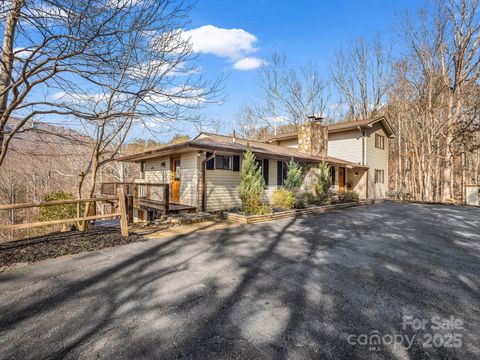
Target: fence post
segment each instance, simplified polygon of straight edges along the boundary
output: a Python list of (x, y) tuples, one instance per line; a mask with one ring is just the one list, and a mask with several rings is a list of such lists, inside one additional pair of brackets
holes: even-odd
[(167, 215), (169, 212), (169, 184), (164, 184), (164, 192), (163, 196), (164, 208), (164, 215)]
[(127, 236), (129, 235), (128, 228), (128, 220), (127, 215), (125, 198), (125, 194), (124, 190), (122, 186), (121, 186), (117, 188), (117, 192), (119, 208), (120, 218), (120, 224), (121, 232), (122, 236)]

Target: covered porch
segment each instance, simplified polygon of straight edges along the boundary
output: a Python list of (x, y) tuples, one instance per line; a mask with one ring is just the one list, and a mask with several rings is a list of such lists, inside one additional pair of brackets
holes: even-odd
[(368, 178), (368, 168), (364, 167), (355, 167), (350, 165), (344, 166), (346, 165), (331, 164), (332, 188), (335, 191), (341, 192), (348, 191), (354, 191), (358, 193), (361, 199), (365, 199), (368, 198), (368, 188), (367, 184)]

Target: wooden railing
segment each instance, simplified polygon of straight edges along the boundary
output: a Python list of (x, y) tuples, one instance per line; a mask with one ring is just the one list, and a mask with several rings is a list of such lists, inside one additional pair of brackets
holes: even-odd
[(29, 223), (25, 223), (9, 225), (0, 225), (0, 231), (4, 231), (17, 230), (38, 227), (51, 225), (55, 225), (75, 223), (83, 223), (87, 221), (111, 218), (120, 218), (121, 235), (128, 236), (128, 220), (127, 215), (124, 189), (120, 187), (116, 191), (117, 196), (105, 196), (94, 198), (82, 199), (62, 200), (46, 202), (25, 203), (19, 204), (4, 204), (0, 205), (0, 210), (9, 210), (61, 205), (71, 204), (90, 203), (95, 207), (96, 202), (106, 201), (111, 202), (118, 202), (118, 212), (110, 214), (94, 215), (82, 216), (73, 218), (52, 220)]
[(145, 205), (149, 203), (156, 203), (162, 205), (164, 214), (168, 214), (170, 205), (170, 189), (169, 184), (160, 183), (138, 182), (105, 182), (101, 184), (100, 189), (101, 196), (108, 196), (115, 193), (117, 188), (122, 188), (126, 194), (127, 200), (127, 211), (131, 218), (132, 207), (137, 207), (141, 204)]

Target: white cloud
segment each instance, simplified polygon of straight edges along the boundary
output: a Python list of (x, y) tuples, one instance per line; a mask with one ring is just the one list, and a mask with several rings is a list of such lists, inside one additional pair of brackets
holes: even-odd
[(20, 59), (24, 59), (28, 57), (32, 52), (32, 51), (22, 47), (17, 47), (13, 49), (13, 50), (15, 58)]
[(235, 62), (233, 66), (235, 69), (244, 71), (247, 70), (251, 70), (256, 69), (262, 66), (265, 62), (264, 60), (259, 58), (253, 57), (246, 57)]
[(193, 51), (198, 53), (211, 54), (221, 57), (226, 58), (234, 63), (233, 68), (240, 70), (249, 70), (257, 68), (264, 64), (262, 59), (248, 56), (259, 50), (254, 46), (257, 41), (256, 36), (242, 29), (230, 29), (220, 28), (213, 25), (206, 25), (194, 29), (182, 32), (182, 36), (190, 41)]

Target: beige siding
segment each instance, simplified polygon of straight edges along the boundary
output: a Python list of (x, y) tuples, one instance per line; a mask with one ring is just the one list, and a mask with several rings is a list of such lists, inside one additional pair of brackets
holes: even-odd
[[(207, 194), (207, 211), (214, 211), (233, 208), (241, 206), (241, 202), (239, 197), (240, 179), (240, 172), (235, 172), (231, 170), (206, 170)], [(277, 186), (277, 159), (269, 159), (269, 176), (264, 195), (264, 201), (270, 201), (271, 197)], [(263, 160), (263, 158), (258, 157), (259, 160)]]
[(291, 139), (281, 140), (277, 141), (277, 145), (282, 146), (293, 148), (298, 148), (298, 138), (293, 138), (295, 139)]
[(158, 158), (147, 160), (145, 162), (145, 177), (144, 182), (162, 183), (170, 183), (171, 178), (170, 167), (170, 157), (161, 157), (163, 158)]
[[(206, 170), (206, 189), (207, 211), (215, 211), (233, 208), (241, 205), (239, 196), (240, 176), (240, 172), (238, 171), (216, 169), (214, 170)], [(216, 155), (231, 155), (233, 154), (219, 153)]]
[[(180, 155), (181, 166), (180, 185), (180, 203), (183, 204), (193, 206), (197, 206), (197, 188), (199, 176), (198, 172), (197, 163), (199, 160), (196, 152), (190, 152)], [(170, 157), (163, 157), (147, 160), (145, 163), (145, 179), (141, 181), (157, 183), (166, 183), (171, 184), (171, 170), (170, 172), (171, 161)], [(161, 188), (152, 188), (152, 192), (151, 197), (161, 199)], [(160, 192), (157, 197), (156, 192)]]
[(334, 157), (348, 161), (356, 163), (361, 164), (362, 160), (362, 133), (358, 130), (352, 130), (336, 133), (329, 133), (328, 138), (328, 155)]
[(367, 171), (363, 169), (347, 169), (346, 174), (346, 183), (350, 183), (352, 187), (352, 189), (358, 193), (361, 200), (366, 198), (366, 187)]
[[(377, 122), (367, 133), (366, 160), (369, 168), (368, 177), (368, 192), (369, 198), (382, 199), (385, 197), (385, 193), (388, 189), (388, 139), (381, 125)], [(384, 136), (385, 149), (383, 150), (375, 147), (375, 134), (377, 133)], [(384, 183), (374, 183), (375, 169), (380, 170), (384, 170)]]
[(198, 191), (198, 181), (202, 175), (199, 172), (200, 168), (198, 165), (199, 157), (196, 152), (190, 152), (181, 155), (180, 160), (181, 171), (180, 182), (180, 203), (185, 205), (196, 206), (198, 205), (197, 201)]
[(270, 201), (274, 191), (278, 188), (277, 183), (277, 159), (269, 159), (269, 172), (268, 183), (266, 184), (265, 193), (265, 200), (269, 202)]

